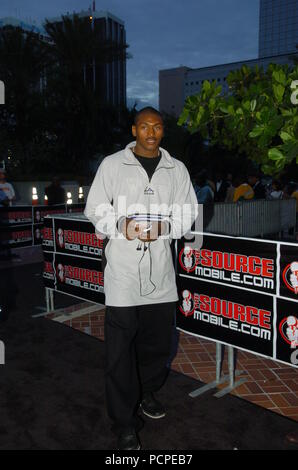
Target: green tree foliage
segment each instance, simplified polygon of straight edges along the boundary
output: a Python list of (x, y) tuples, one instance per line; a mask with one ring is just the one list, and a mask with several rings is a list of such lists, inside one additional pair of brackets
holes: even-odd
[(203, 138), (209, 140), (211, 145), (219, 144), (225, 148), (238, 154), (243, 154), (260, 166), (265, 174), (277, 175), (294, 161), (298, 162), (298, 106), (293, 103), (293, 82), (298, 80), (298, 66), (291, 67), (271, 64), (266, 71), (259, 67), (250, 68), (244, 65), (239, 70), (231, 72), (226, 79), (230, 89), (228, 93), (222, 95), (222, 87), (215, 82), (205, 81), (199, 94), (186, 98), (185, 106), (178, 122), (179, 126), (186, 126), (190, 133), (200, 133)]

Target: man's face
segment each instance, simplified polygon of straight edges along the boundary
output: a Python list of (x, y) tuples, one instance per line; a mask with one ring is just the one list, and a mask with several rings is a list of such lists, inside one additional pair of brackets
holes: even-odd
[(6, 177), (5, 179), (5, 173), (4, 173), (0, 171), (0, 182), (5, 182)]
[(153, 156), (157, 154), (159, 146), (164, 134), (164, 129), (163, 122), (160, 116), (156, 114), (148, 112), (149, 113), (142, 113), (139, 117), (136, 124), (132, 126), (132, 133), (136, 140), (137, 143), (136, 148), (136, 153), (140, 152), (142, 154), (146, 156)]

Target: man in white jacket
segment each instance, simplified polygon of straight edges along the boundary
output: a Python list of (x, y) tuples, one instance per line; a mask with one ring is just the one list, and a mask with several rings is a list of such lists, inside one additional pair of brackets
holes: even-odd
[(105, 250), (106, 264), (104, 272), (104, 286), (106, 302), (105, 326), (106, 376), (106, 397), (108, 413), (113, 422), (113, 429), (118, 437), (117, 449), (122, 450), (141, 449), (138, 433), (140, 426), (140, 419), (137, 414), (139, 408), (148, 417), (158, 419), (165, 416), (165, 409), (153, 395), (163, 384), (167, 375), (166, 365), (171, 349), (172, 328), (178, 296), (171, 250), (171, 241), (181, 237), (190, 230), (197, 216), (197, 201), (188, 172), (184, 164), (171, 156), (159, 145), (165, 132), (161, 114), (153, 108), (145, 108), (137, 113), (132, 130), (133, 136), (137, 139), (123, 150), (105, 158), (98, 169), (89, 193), (84, 215), (94, 224), (98, 236), (109, 238)]

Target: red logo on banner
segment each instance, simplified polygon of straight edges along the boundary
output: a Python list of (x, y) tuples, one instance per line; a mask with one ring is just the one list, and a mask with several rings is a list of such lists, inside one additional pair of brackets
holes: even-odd
[(65, 247), (64, 246), (64, 234), (63, 229), (59, 228), (57, 231), (56, 239), (58, 244), (60, 247), (61, 248)]
[(57, 271), (58, 269), (57, 275), (59, 279), (60, 282), (63, 283), (65, 279), (64, 268), (64, 267), (60, 262), (57, 266)]
[(291, 263), (286, 266), (283, 272), (283, 279), (285, 284), (287, 288), (296, 294), (298, 294), (298, 262), (296, 261)]
[(193, 315), (195, 307), (195, 304), (193, 296), (189, 290), (183, 290), (182, 295), (183, 300), (182, 301), (182, 305), (183, 306), (179, 305), (179, 309), (183, 315), (187, 317)]
[(182, 268), (189, 273), (190, 272), (194, 271), (195, 268), (198, 263), (198, 259), (196, 255), (196, 251), (192, 249), (188, 246), (184, 246), (184, 248), (180, 251), (179, 258), (179, 262)]
[(283, 340), (289, 344), (293, 349), (297, 347), (298, 345), (298, 319), (294, 316), (290, 315), (292, 316), (285, 317), (280, 323), (279, 327), (279, 331)]
[(54, 274), (54, 272), (53, 267), (51, 262), (45, 261), (44, 262), (44, 273), (47, 273)]

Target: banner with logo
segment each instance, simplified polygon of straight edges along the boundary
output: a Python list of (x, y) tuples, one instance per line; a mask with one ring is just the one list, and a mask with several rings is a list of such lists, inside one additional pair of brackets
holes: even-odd
[(89, 221), (75, 220), (71, 220), (60, 218), (54, 218), (54, 232), (56, 248), (55, 250), (57, 253), (61, 253), (84, 256), (84, 257), (91, 258), (101, 259), (102, 253), (103, 240), (98, 238), (95, 233), (93, 224)]
[[(80, 213), (84, 210), (85, 204), (81, 203), (72, 205), (62, 204), (50, 206), (20, 206), (0, 207), (0, 227), (2, 233), (0, 237), (0, 248), (2, 247), (6, 248), (8, 246), (12, 248), (32, 246), (33, 245), (42, 245), (44, 236), (46, 237), (46, 245), (49, 250), (49, 232), (44, 230), (44, 225), (45, 221), (48, 216), (59, 215), (72, 212), (76, 213)], [(19, 227), (16, 231), (16, 226), (22, 226), (27, 225), (23, 232)], [(31, 224), (31, 234), (29, 237), (28, 225)]]
[(1, 226), (0, 235), (0, 249), (15, 248), (30, 246), (32, 246), (33, 239), (32, 236), (32, 224), (26, 225), (16, 224), (11, 225), (13, 226)]
[(42, 245), (45, 256), (44, 275), (45, 287), (51, 288), (59, 292), (65, 293), (81, 299), (101, 304), (104, 303), (104, 293), (103, 274), (101, 258), (102, 258), (102, 246), (103, 240), (97, 238), (94, 232), (94, 227), (89, 221), (76, 218), (64, 218), (58, 215), (55, 217), (45, 217), (44, 222), (44, 229)]
[(55, 288), (57, 291), (66, 293), (82, 299), (97, 303), (104, 303), (104, 285), (102, 268), (99, 260), (55, 253), (54, 257), (55, 275)]
[[(185, 332), (226, 344), (294, 366), (298, 366), (298, 273), (297, 244), (204, 234), (202, 247), (198, 248), (194, 247), (183, 240), (178, 241), (176, 259), (179, 300), (177, 308), (177, 327)], [(96, 237), (93, 226), (88, 220), (58, 216), (44, 218), (43, 249), (47, 255), (45, 269), (47, 286), (76, 297), (98, 303), (104, 303), (104, 288), (102, 262), (103, 241)]]
[(273, 294), (276, 292), (277, 281), (276, 277), (277, 271), (276, 267), (277, 249), (275, 244), (268, 242), (260, 242), (256, 240), (232, 238), (233, 237), (218, 237), (210, 235), (204, 235), (202, 248), (198, 250), (192, 249), (186, 244), (185, 245), (180, 241), (178, 245), (178, 274), (186, 274), (191, 277), (234, 287), (248, 288), (254, 291), (263, 292)]
[(185, 331), (214, 340), (268, 356), (273, 357), (273, 325), (274, 317), (272, 297), (257, 293), (252, 294), (245, 290), (239, 291), (233, 288), (180, 276), (178, 282), (179, 301), (178, 305), (177, 326)]
[(179, 301), (177, 309), (177, 327), (191, 334), (211, 339), (284, 362), (294, 366), (298, 364), (296, 351), (298, 351), (298, 255), (297, 244), (229, 237), (221, 235), (204, 234), (202, 246), (197, 248), (185, 240), (179, 240), (177, 246), (177, 283), (179, 295)]
[(10, 207), (0, 207), (0, 225), (7, 225), (11, 226), (17, 224), (32, 224), (32, 206), (12, 206)]

